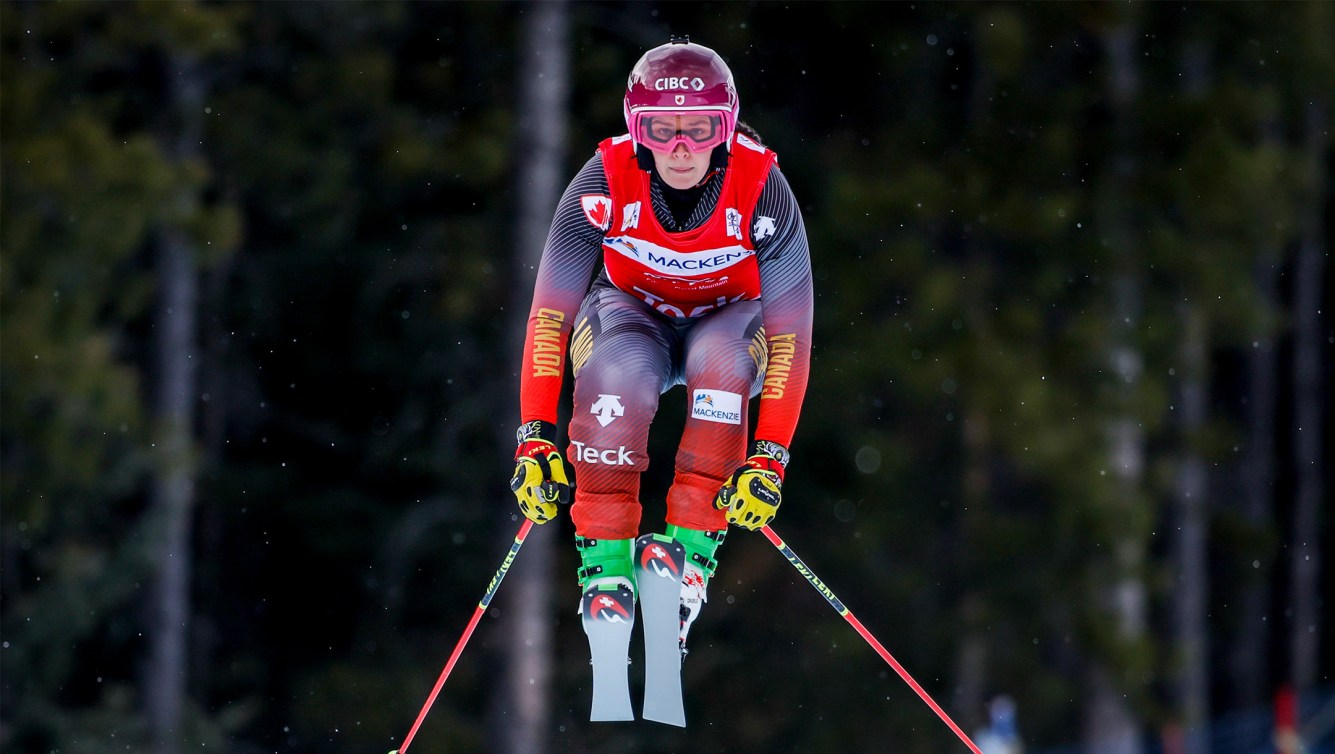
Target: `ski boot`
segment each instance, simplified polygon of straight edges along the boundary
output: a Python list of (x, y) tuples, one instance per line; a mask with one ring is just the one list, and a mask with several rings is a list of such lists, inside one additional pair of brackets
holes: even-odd
[(708, 583), (717, 568), (717, 562), (713, 556), (724, 540), (727, 530), (703, 531), (668, 525), (667, 535), (682, 543), (686, 550), (687, 556), (680, 595), (678, 645), (683, 661), (688, 653), (686, 642), (690, 628), (707, 599), (706, 592)]

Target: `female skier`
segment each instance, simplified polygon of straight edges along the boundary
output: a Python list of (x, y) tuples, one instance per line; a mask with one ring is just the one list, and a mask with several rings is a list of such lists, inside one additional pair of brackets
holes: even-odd
[[(728, 523), (756, 531), (776, 515), (791, 441), (807, 384), (813, 299), (808, 246), (800, 209), (772, 153), (738, 118), (739, 102), (731, 71), (715, 51), (680, 37), (645, 53), (630, 73), (623, 103), (628, 134), (606, 139), (573, 179), (560, 199), (540, 263), (526, 333), (521, 382), (521, 415), (512, 488), (523, 514), (539, 524), (551, 520), (570, 495), (569, 458), (574, 474), (573, 518), (587, 631), (593, 596), (619, 596), (619, 612), (633, 611), (639, 573), (663, 548), (635, 559), (641, 518), (640, 477), (647, 467), (648, 432), (663, 393), (683, 383), (688, 416), (676, 456), (674, 480), (666, 496), (665, 535), (643, 537), (639, 548), (656, 543), (684, 549), (680, 573), (673, 574), (675, 655), (684, 656), (687, 633), (700, 611)], [(574, 380), (573, 410), (565, 457), (556, 445), (557, 406), (568, 353)], [(758, 395), (755, 439), (747, 453), (749, 399)], [(649, 642), (649, 592), (641, 582), (646, 637)]]

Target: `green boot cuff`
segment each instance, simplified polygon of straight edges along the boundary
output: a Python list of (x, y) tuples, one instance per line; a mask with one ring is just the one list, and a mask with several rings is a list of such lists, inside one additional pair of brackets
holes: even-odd
[(702, 570), (707, 583), (717, 569), (717, 562), (714, 558), (715, 552), (724, 540), (728, 530), (702, 531), (669, 524), (666, 528), (666, 534), (681, 543), (686, 549), (688, 563), (693, 564)]
[(581, 590), (585, 589), (592, 579), (618, 578), (624, 579), (633, 589), (635, 585), (633, 570), (633, 539), (599, 540), (576, 535), (575, 540), (582, 564), (578, 572), (578, 578)]

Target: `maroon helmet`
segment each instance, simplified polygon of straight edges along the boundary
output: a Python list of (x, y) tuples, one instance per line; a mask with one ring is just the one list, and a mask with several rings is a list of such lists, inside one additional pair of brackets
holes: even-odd
[(634, 141), (656, 151), (671, 152), (679, 142), (697, 152), (728, 143), (736, 127), (739, 103), (731, 71), (721, 57), (710, 48), (675, 37), (668, 43), (650, 50), (643, 55), (631, 71), (624, 100), (624, 113), (629, 132)]

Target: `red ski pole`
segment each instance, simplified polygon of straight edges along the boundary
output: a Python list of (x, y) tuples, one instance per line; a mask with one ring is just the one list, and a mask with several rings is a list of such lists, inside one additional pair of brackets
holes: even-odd
[(499, 587), (534, 523), (526, 518), (521, 526), (509, 551), (501, 565), (493, 577), (464, 632), (454, 649), (436, 683), (400, 748), (390, 752), (390, 754), (405, 754), (407, 750), (468, 641)]
[(764, 526), (760, 529), (764, 535), (829, 603), (896, 672), (958, 737), (965, 743), (974, 754), (982, 754), (974, 743), (900, 664), (841, 602), (836, 596), (777, 535), (769, 526)]

